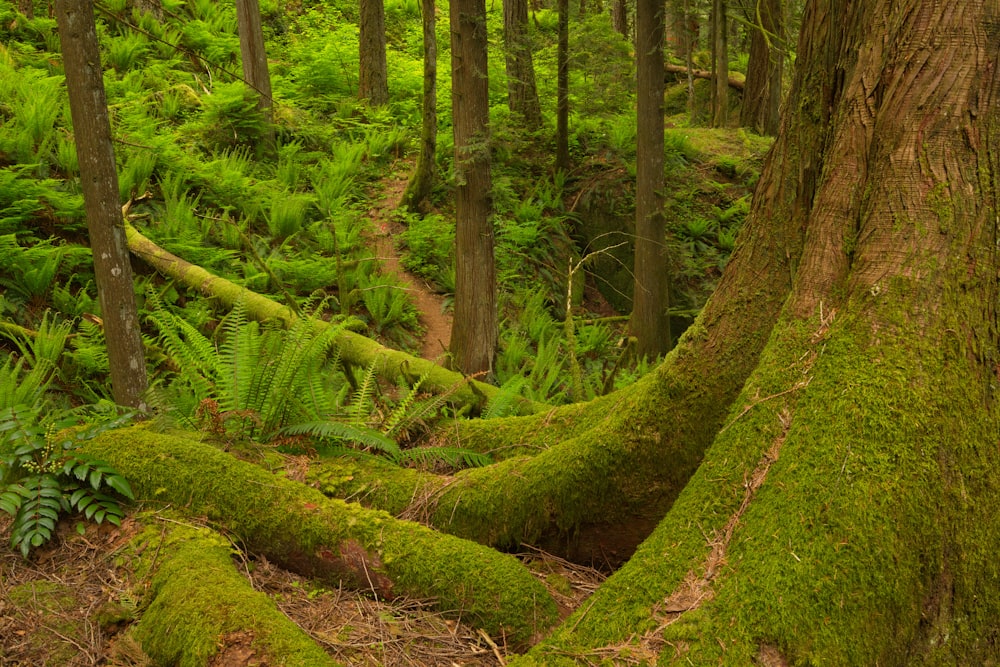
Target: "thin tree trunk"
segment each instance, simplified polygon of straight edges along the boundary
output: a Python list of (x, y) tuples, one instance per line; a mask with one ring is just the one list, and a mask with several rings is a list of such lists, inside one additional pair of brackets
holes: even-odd
[(421, 0), (423, 43), (423, 60), (424, 68), (422, 109), (421, 148), (416, 167), (401, 200), (401, 204), (412, 211), (429, 210), (429, 199), (432, 193), (436, 170), (436, 140), (438, 128), (437, 117), (437, 54), (435, 0)]
[(257, 95), (258, 107), (263, 114), (266, 127), (264, 139), (265, 148), (270, 152), (274, 147), (274, 136), (272, 108), (273, 104), (271, 84), (260, 14), (259, 0), (237, 0), (236, 5), (243, 74), (244, 79)]
[(626, 0), (612, 0), (612, 23), (614, 28), (624, 39), (629, 39), (628, 9)]
[(725, 127), (728, 123), (728, 52), (726, 6), (725, 0), (713, 0), (712, 21), (712, 44), (714, 84), (712, 100), (713, 112), (713, 127)]
[(784, 58), (782, 47), (784, 24), (780, 0), (758, 0), (750, 51), (747, 77), (741, 107), (740, 122), (742, 126), (752, 129), (759, 134), (772, 135), (777, 134)]
[(113, 394), (116, 402), (122, 405), (144, 408), (143, 397), (147, 388), (147, 376), (122, 211), (119, 202), (119, 188), (92, 4), (85, 0), (57, 0), (55, 5), (75, 139), (95, 274), (106, 337)]
[(629, 327), (637, 343), (637, 354), (653, 359), (671, 348), (668, 311), (668, 292), (665, 219), (663, 213), (664, 153), (663, 98), (664, 93), (663, 50), (665, 20), (663, 4), (655, 0), (638, 0), (636, 24), (637, 94), (636, 209), (636, 228), (633, 309)]
[(569, 15), (569, 7), (568, 0), (558, 0), (557, 4), (558, 18), (557, 71), (557, 117), (556, 140), (556, 156), (555, 167), (557, 171), (568, 171), (570, 166), (568, 134), (569, 100)]
[(528, 8), (526, 0), (504, 0), (504, 35), (508, 96), (508, 104), (512, 113), (519, 115), (528, 131), (534, 131), (540, 128), (542, 120), (539, 100), (537, 92), (530, 37), (528, 33)]
[(451, 20), (453, 104), (456, 186), (456, 277), (454, 323), (450, 346), (454, 362), (465, 374), (491, 373), (496, 352), (498, 331), (492, 209), (490, 197), (491, 181), (489, 144), (489, 110), (487, 68), (487, 38), (485, 0), (454, 0), (451, 4)]
[(19, 12), (29, 19), (34, 19), (34, 4), (33, 0), (17, 0), (16, 6)]
[(387, 73), (385, 23), (383, 0), (360, 0), (359, 47), (359, 98), (374, 106), (381, 106), (388, 102), (389, 97)]

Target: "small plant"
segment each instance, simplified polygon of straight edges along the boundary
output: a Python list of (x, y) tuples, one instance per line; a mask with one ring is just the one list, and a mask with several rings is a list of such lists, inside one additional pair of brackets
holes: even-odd
[(105, 462), (74, 451), (79, 442), (92, 438), (102, 431), (119, 426), (130, 417), (124, 417), (66, 436), (60, 433), (61, 428), (69, 425), (43, 419), (41, 407), (20, 405), (0, 411), (0, 509), (13, 517), (11, 547), (19, 549), (26, 558), (32, 549), (49, 541), (61, 514), (74, 511), (81, 512), (86, 519), (102, 524), (105, 520), (118, 526), (125, 514), (120, 501), (114, 494), (130, 499), (135, 498), (127, 480)]

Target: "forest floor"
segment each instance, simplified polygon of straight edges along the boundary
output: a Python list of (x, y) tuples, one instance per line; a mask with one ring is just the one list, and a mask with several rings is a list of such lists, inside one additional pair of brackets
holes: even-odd
[[(154, 664), (127, 631), (141, 616), (147, 582), (128, 569), (123, 549), (141, 528), (129, 518), (119, 527), (62, 521), (52, 542), (37, 549), (25, 560), (16, 550), (0, 547), (0, 667), (105, 665), (115, 667), (143, 667)], [(502, 637), (492, 637), (432, 608), (431, 601), (414, 599), (378, 600), (367, 592), (323, 588), (305, 578), (234, 550), (237, 568), (336, 660), (348, 665), (381, 666), (484, 666), (505, 665), (509, 652)], [(420, 355), (428, 360), (441, 361), (450, 337), (452, 321), (443, 297), (402, 267), (397, 238), (403, 227), (395, 212), (408, 180), (404, 169), (395, 170), (378, 185), (379, 192), (368, 212), (374, 228), (372, 241), (385, 273), (398, 277), (412, 298), (424, 330)], [(603, 581), (604, 574), (536, 550), (517, 555), (551, 592), (566, 617)], [(252, 649), (229, 651), (212, 663), (213, 667), (256, 665)], [(10, 519), (0, 512), (0, 535), (9, 535)]]
[[(53, 542), (36, 549), (27, 560), (12, 549), (0, 548), (0, 665), (6, 667), (103, 665), (113, 667), (145, 667), (154, 664), (128, 632), (128, 627), (142, 616), (144, 592), (149, 584), (127, 568), (124, 548), (141, 527), (129, 518), (119, 527), (87, 524), (79, 529), (72, 521), (63, 521)], [(261, 559), (252, 559), (237, 551), (234, 562), (256, 590), (266, 593), (283, 613), (294, 621), (335, 659), (346, 665), (468, 667), (504, 665), (509, 655), (504, 641), (431, 609), (431, 601), (411, 599), (379, 600), (364, 592), (325, 588)], [(603, 581), (602, 573), (535, 550), (517, 555), (554, 595), (565, 617)], [(243, 652), (228, 650), (225, 658), (211, 663), (212, 667), (236, 667), (260, 664), (249, 647)], [(0, 535), (9, 530), (9, 519), (0, 513)]]

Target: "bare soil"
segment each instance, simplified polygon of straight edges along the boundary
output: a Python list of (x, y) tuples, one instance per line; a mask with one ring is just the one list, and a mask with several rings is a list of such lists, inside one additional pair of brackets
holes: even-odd
[(401, 254), (398, 247), (398, 238), (404, 227), (395, 215), (408, 181), (408, 170), (394, 172), (380, 183), (381, 196), (368, 211), (375, 231), (374, 243), (377, 257), (382, 261), (382, 272), (394, 276), (405, 285), (409, 295), (419, 314), (419, 321), (424, 330), (420, 354), (422, 358), (440, 363), (445, 359), (452, 329), (452, 316), (446, 309), (444, 297), (431, 289), (423, 279), (408, 272), (401, 266)]

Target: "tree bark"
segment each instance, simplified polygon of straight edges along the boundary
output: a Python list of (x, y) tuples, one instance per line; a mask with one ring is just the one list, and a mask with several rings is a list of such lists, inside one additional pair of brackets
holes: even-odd
[(360, 0), (359, 45), (359, 98), (366, 101), (373, 106), (381, 106), (388, 102), (389, 97), (387, 73), (385, 23), (383, 0)]
[(778, 130), (779, 113), (784, 64), (784, 55), (782, 45), (784, 38), (784, 25), (783, 10), (780, 0), (758, 0), (756, 4), (756, 14), (753, 18), (754, 24), (751, 40), (746, 86), (742, 100), (740, 119), (741, 125), (763, 135), (775, 135)]
[(258, 108), (262, 111), (267, 129), (264, 137), (265, 147), (269, 151), (274, 149), (274, 136), (272, 108), (273, 104), (272, 92), (258, 0), (237, 0), (236, 5), (242, 64), (243, 78), (258, 97)]
[(568, 0), (557, 0), (558, 24), (557, 53), (557, 105), (556, 152), (555, 167), (556, 171), (568, 172), (570, 165), (568, 132), (569, 100), (569, 8)]
[(27, 18), (32, 20), (34, 17), (34, 4), (33, 0), (17, 0), (16, 6), (19, 12)]
[(455, 151), (456, 209), (456, 276), (454, 322), (450, 346), (453, 361), (462, 372), (469, 375), (491, 373), (498, 340), (498, 324), (491, 194), (486, 12), (484, 0), (456, 0), (450, 4), (453, 98), (453, 127)]
[(712, 99), (713, 119), (712, 123), (713, 127), (725, 127), (728, 121), (728, 25), (725, 0), (713, 0), (712, 11), (712, 37), (713, 77), (714, 83)]
[[(790, 289), (770, 340), (697, 472), (654, 533), (583, 609), (516, 665), (571, 663), (565, 656), (686, 664), (995, 664), (1000, 658), (1000, 565), (995, 556), (1000, 527), (992, 517), (1000, 503), (997, 389), (999, 351), (997, 234), (1000, 205), (1000, 80), (997, 6), (972, 0), (818, 1), (807, 5), (788, 113), (769, 157), (737, 255), (755, 252), (764, 244), (789, 256)], [(788, 177), (800, 183), (792, 220), (759, 218)], [(755, 301), (749, 281), (737, 292)]]
[(532, 53), (532, 46), (528, 30), (528, 9), (527, 0), (504, 0), (504, 36), (508, 97), (508, 104), (511, 112), (521, 117), (525, 130), (536, 131), (541, 127), (542, 119), (536, 84)]
[(611, 13), (612, 19), (612, 24), (614, 28), (623, 38), (628, 39), (629, 35), (628, 8), (626, 0), (613, 0)]
[(118, 404), (144, 409), (143, 396), (147, 388), (146, 366), (137, 313), (130, 262), (119, 196), (118, 181), (92, 4), (83, 0), (57, 0), (55, 7), (80, 170), (85, 209), (108, 351), (113, 397)]
[(664, 128), (663, 124), (664, 68), (663, 48), (665, 21), (663, 2), (656, 0), (638, 0), (636, 16), (637, 103), (636, 190), (636, 227), (633, 305), (630, 323), (631, 334), (636, 338), (636, 353), (650, 359), (668, 352), (672, 344), (667, 310), (669, 305), (666, 247), (666, 227), (663, 212), (664, 160)]
[(436, 170), (436, 139), (438, 130), (437, 115), (437, 53), (435, 0), (421, 0), (424, 75), (423, 82), (421, 148), (416, 167), (401, 200), (401, 205), (412, 211), (429, 210), (429, 204), (424, 205), (430, 197), (433, 189)]

